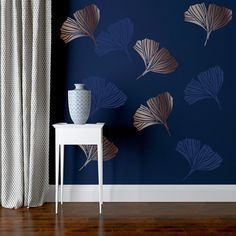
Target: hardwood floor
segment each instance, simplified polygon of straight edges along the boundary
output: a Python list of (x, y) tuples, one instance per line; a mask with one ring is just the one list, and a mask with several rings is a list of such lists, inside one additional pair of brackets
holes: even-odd
[(59, 214), (56, 216), (54, 212), (54, 203), (48, 203), (43, 206), (38, 208), (23, 208), (16, 210), (6, 209), (0, 207), (0, 235), (14, 236), (37, 235), (77, 235), (81, 236), (100, 235), (130, 236), (137, 235), (139, 236), (166, 235), (236, 235), (236, 203), (104, 203), (103, 211), (103, 215), (98, 215), (98, 203), (66, 203), (59, 207)]

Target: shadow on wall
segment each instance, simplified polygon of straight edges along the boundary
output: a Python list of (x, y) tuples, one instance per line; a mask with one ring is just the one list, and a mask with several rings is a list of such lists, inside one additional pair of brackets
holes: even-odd
[[(66, 76), (66, 67), (65, 67), (67, 59), (66, 48), (61, 46), (63, 42), (60, 38), (60, 31), (61, 23), (67, 18), (68, 10), (68, 4), (65, 0), (63, 3), (56, 1), (52, 1), (52, 49), (51, 56), (52, 54), (51, 65), (51, 94), (50, 111), (51, 109), (50, 116), (50, 139), (49, 162), (49, 183), (52, 184), (54, 183), (54, 172), (55, 168), (54, 161), (54, 148), (55, 140), (54, 129), (51, 125), (55, 123), (64, 121), (64, 99), (66, 91), (65, 92)], [(60, 51), (59, 57), (58, 55), (58, 51)]]

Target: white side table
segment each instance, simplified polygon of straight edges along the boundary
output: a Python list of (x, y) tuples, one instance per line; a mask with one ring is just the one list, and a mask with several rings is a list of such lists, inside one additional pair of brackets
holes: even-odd
[(102, 210), (103, 198), (103, 143), (103, 129), (104, 123), (88, 124), (81, 125), (73, 124), (61, 123), (52, 125), (55, 129), (55, 209), (56, 215), (58, 212), (58, 190), (59, 168), (59, 162), (60, 160), (61, 172), (61, 205), (63, 202), (63, 190), (64, 168), (64, 145), (97, 145), (98, 161), (98, 174), (99, 196), (99, 213), (101, 214)]

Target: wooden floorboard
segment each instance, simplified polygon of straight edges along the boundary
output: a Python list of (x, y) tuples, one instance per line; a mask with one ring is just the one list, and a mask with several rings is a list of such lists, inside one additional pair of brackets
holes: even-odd
[(104, 203), (102, 216), (98, 214), (98, 203), (64, 203), (63, 206), (59, 206), (59, 213), (55, 216), (53, 203), (48, 203), (38, 208), (23, 208), (15, 210), (2, 208), (0, 206), (0, 235), (14, 236), (37, 235), (77, 235), (81, 236), (100, 235), (131, 236), (136, 235), (141, 236), (164, 235), (229, 235), (236, 236), (236, 203)]

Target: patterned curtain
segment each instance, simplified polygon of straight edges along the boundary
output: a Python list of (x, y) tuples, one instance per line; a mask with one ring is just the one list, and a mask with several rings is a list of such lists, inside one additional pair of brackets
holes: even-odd
[(51, 0), (1, 0), (0, 11), (0, 32), (1, 57), (0, 66), (0, 89), (1, 93), (0, 100), (0, 202), (3, 207), (12, 208), (18, 208), (23, 206), (32, 207), (40, 206), (44, 203), (47, 192), (48, 184), (49, 124), (50, 77), (51, 31)]

